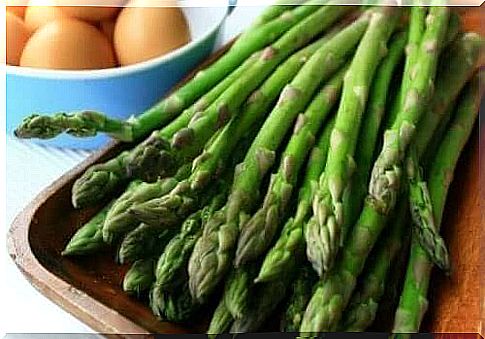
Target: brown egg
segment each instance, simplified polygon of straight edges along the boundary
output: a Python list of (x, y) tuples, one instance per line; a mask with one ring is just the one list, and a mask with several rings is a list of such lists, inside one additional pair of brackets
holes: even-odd
[(56, 69), (68, 69), (72, 70), (109, 68), (115, 66), (115, 59), (112, 47), (105, 35), (96, 28), (87, 23), (71, 18), (51, 22), (45, 25), (33, 34), (24, 49), (20, 62), (20, 66)]
[(20, 18), (24, 19), (24, 15), (26, 10), (26, 6), (7, 6), (6, 8), (7, 12), (14, 14)]
[(115, 20), (106, 20), (108, 21), (104, 21), (100, 22), (100, 28), (102, 32), (106, 35), (111, 43), (113, 42), (114, 31), (116, 22)]
[[(184, 15), (180, 9), (175, 7), (153, 7), (149, 8), (137, 7), (126, 7), (120, 13), (116, 22), (114, 36), (114, 44), (116, 53), (120, 64), (125, 65), (133, 64), (163, 55), (186, 44), (190, 41), (190, 32)], [(144, 2), (140, 0), (133, 0), (126, 5), (131, 6), (136, 6), (143, 5)]]
[(10, 65), (19, 65), (20, 58), (25, 45), (29, 38), (30, 32), (26, 26), (20, 18), (8, 11), (6, 14), (6, 59), (6, 63)]
[(31, 0), (27, 9), (25, 13), (25, 22), (28, 28), (32, 31), (36, 30), (40, 27), (52, 21), (63, 18), (66, 18), (67, 16), (62, 10), (52, 5), (56, 4), (51, 0)]

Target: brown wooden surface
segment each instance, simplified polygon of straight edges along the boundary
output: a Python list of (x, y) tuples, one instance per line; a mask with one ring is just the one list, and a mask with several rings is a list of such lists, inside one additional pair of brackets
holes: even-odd
[[(120, 152), (122, 145), (113, 143), (63, 176), (38, 196), (15, 220), (9, 232), (7, 246), (10, 255), (26, 277), (39, 291), (97, 331), (103, 333), (175, 333), (204, 331), (204, 321), (196, 321), (186, 328), (157, 320), (143, 303), (126, 295), (121, 289), (121, 281), (126, 268), (114, 264), (111, 251), (84, 258), (64, 258), (59, 254), (75, 230), (92, 217), (100, 207), (80, 211), (73, 209), (70, 202), (70, 193), (73, 182), (92, 164), (106, 159)], [(481, 327), (480, 307), (484, 300), (479, 287), (485, 287), (485, 268), (480, 266), (480, 244), (481, 233), (479, 179), (479, 134), (477, 130), (462, 156), (451, 188), (443, 221), (443, 233), (450, 249), (453, 266), (452, 278), (445, 278), (438, 272), (434, 272), (430, 287), (430, 307), (421, 330), (436, 332), (459, 332), (478, 333)], [(473, 8), (472, 15), (478, 10)], [(485, 145), (484, 137), (481, 145)]]

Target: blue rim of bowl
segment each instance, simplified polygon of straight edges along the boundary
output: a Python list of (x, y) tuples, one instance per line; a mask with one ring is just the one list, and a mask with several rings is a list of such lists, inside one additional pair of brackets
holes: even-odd
[(23, 67), (18, 66), (6, 65), (7, 74), (26, 76), (48, 79), (97, 79), (105, 79), (128, 75), (148, 70), (168, 62), (181, 55), (209, 37), (218, 31), (225, 20), (230, 13), (230, 6), (228, 5), (226, 9), (226, 13), (222, 15), (221, 19), (203, 35), (196, 40), (191, 41), (187, 44), (167, 54), (131, 65), (111, 68), (90, 70), (55, 70), (43, 68)]

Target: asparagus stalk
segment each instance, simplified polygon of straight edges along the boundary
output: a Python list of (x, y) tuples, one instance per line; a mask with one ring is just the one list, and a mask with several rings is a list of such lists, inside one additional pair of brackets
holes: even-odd
[(163, 320), (178, 323), (187, 322), (199, 308), (199, 305), (195, 303), (192, 299), (187, 283), (185, 283), (177, 288), (173, 291), (164, 291), (158, 284), (153, 284), (149, 297), (150, 306), (154, 315)]
[(402, 199), (397, 207), (397, 211), (390, 226), (382, 236), (382, 244), (372, 252), (358, 286), (354, 292), (339, 327), (339, 331), (350, 332), (364, 332), (374, 321), (379, 304), (384, 294), (385, 288), (391, 267), (397, 255), (402, 248), (403, 238), (405, 237), (409, 211), (407, 199)]
[(415, 128), (421, 117), (426, 103), (431, 97), (431, 92), (437, 67), (439, 54), (444, 38), (450, 10), (442, 7), (432, 7), (426, 18), (427, 26), (422, 38), (419, 51), (414, 64), (408, 68), (403, 80), (403, 86), (406, 85), (406, 77), (410, 77), (410, 85), (401, 101), (400, 112), (397, 116), (391, 128), (385, 133), (383, 146), (381, 152), (376, 161), (373, 168), (369, 185), (369, 194), (372, 198), (372, 202), (381, 213), (386, 214), (395, 206), (401, 170), (400, 163), (403, 159), (404, 154), (413, 138)]
[(349, 186), (349, 182), (356, 163), (353, 158), (359, 132), (361, 118), (365, 109), (369, 90), (376, 68), (386, 52), (385, 46), (394, 28), (397, 16), (395, 11), (388, 7), (373, 12), (369, 27), (357, 50), (344, 82), (341, 101), (332, 133), (325, 171), (320, 178), (319, 186), (313, 201), (313, 215), (306, 226), (305, 235), (307, 246), (307, 257), (316, 271), (320, 276), (331, 267), (343, 240), (342, 231), (344, 219), (343, 196)]
[(124, 277), (123, 284), (123, 289), (126, 293), (138, 296), (138, 297), (144, 292), (150, 289), (151, 284), (154, 280), (154, 258), (147, 258), (135, 261), (127, 272)]
[[(389, 122), (393, 123), (399, 113), (403, 103), (402, 101), (409, 89), (412, 81), (410, 77), (411, 69), (416, 62), (416, 59), (418, 55), (421, 42), (425, 28), (425, 19), (427, 14), (427, 10), (425, 7), (417, 6), (412, 6), (410, 12), (408, 40), (406, 47), (406, 58), (403, 75), (402, 82), (399, 93), (397, 96), (397, 100), (391, 111), (390, 115)], [(386, 126), (386, 128), (390, 128), (392, 126)]]
[[(80, 228), (73, 236), (62, 253), (62, 255), (84, 255), (91, 254), (106, 246), (106, 243), (103, 238), (102, 229), (109, 213), (113, 208), (117, 200), (113, 200), (96, 214), (93, 218)], [(134, 190), (140, 185), (140, 181), (134, 181), (128, 185), (125, 194), (128, 194)]]
[(92, 254), (106, 247), (106, 243), (103, 241), (102, 232), (102, 227), (108, 213), (113, 203), (111, 203), (102, 208), (98, 213), (79, 229), (76, 232), (71, 238), (62, 253), (63, 256), (86, 255)]
[(305, 1), (292, 2), (290, 6), (287, 1), (283, 0), (278, 0), (271, 5), (265, 8), (253, 22), (252, 22), (247, 31), (243, 32), (243, 34), (251, 34), (251, 29), (265, 24), (282, 15), (296, 6), (294, 5), (299, 5), (303, 3), (305, 6)]
[(318, 277), (310, 265), (305, 265), (299, 270), (298, 275), (293, 283), (293, 287), (282, 318), (280, 327), (281, 331), (288, 332), (298, 332), (304, 312), (312, 294), (313, 287), (318, 280)]
[[(426, 132), (418, 132), (416, 145), (413, 149), (414, 159), (408, 159), (408, 163), (418, 166), (418, 160), (426, 159), (436, 151), (436, 140), (443, 138), (442, 126), (447, 124), (451, 115), (451, 104), (455, 99), (466, 82), (470, 77), (484, 45), (484, 40), (475, 33), (467, 33), (460, 36), (450, 47), (450, 51), (443, 56), (440, 66), (442, 77), (438, 78), (435, 94), (432, 100), (432, 107), (437, 107), (424, 117), (422, 123), (423, 131), (437, 130), (433, 136)], [(417, 233), (417, 240), (439, 267), (447, 271), (449, 267), (447, 251), (443, 241), (439, 235), (431, 211), (431, 203), (426, 185), (420, 178), (420, 171), (415, 168), (414, 172), (419, 178), (411, 176), (410, 191), (414, 229)], [(449, 86), (451, 82), (455, 86)], [(412, 169), (412, 165), (407, 168)]]
[(275, 310), (285, 297), (287, 291), (292, 279), (289, 278), (267, 283), (257, 284), (249, 305), (251, 312), (247, 312), (243, 317), (235, 319), (230, 330), (231, 333), (238, 333), (257, 332)]
[(164, 251), (158, 260), (156, 268), (156, 282), (162, 290), (172, 290), (179, 286), (188, 279), (187, 268), (189, 259), (196, 241), (200, 236), (206, 221), (215, 211), (219, 209), (224, 202), (226, 197), (226, 193), (224, 189), (223, 191), (215, 196), (210, 203), (202, 209), (194, 213), (185, 220), (181, 228), (181, 232), (171, 239), (169, 243), (165, 247)]
[(195, 299), (202, 302), (208, 297), (220, 281), (229, 268), (232, 258), (240, 225), (244, 223), (257, 201), (256, 198), (261, 181), (274, 162), (276, 150), (297, 114), (303, 109), (320, 83), (324, 80), (343, 63), (344, 56), (348, 54), (358, 42), (368, 24), (369, 18), (367, 14), (336, 35), (316, 52), (304, 66), (292, 81), (281, 93), (279, 101), (263, 125), (246, 155), (245, 160), (237, 167), (232, 190), (226, 205), (209, 220), (202, 236), (197, 242), (189, 264), (189, 277), (191, 292)]
[[(303, 333), (336, 330), (338, 323), (355, 287), (357, 277), (362, 271), (368, 255), (386, 224), (390, 212), (394, 207), (398, 193), (401, 172), (400, 163), (403, 159), (403, 154), (412, 138), (414, 127), (419, 119), (429, 95), (429, 87), (433, 82), (439, 49), (443, 40), (445, 29), (448, 21), (449, 9), (442, 7), (432, 7), (426, 19), (427, 26), (421, 42), (419, 54), (413, 67), (412, 85), (406, 95), (408, 99), (404, 100), (404, 104), (394, 123), (393, 128), (385, 132), (383, 150), (375, 162), (369, 185), (369, 194), (366, 199), (363, 210), (346, 243), (342, 250), (333, 270), (329, 271), (322, 282), (318, 285), (306, 310), (300, 330)], [(428, 129), (425, 133), (432, 133), (434, 129)]]
[(122, 237), (126, 234), (136, 228), (140, 223), (139, 221), (127, 212), (127, 209), (134, 204), (144, 201), (155, 195), (168, 192), (176, 186), (177, 179), (173, 177), (161, 179), (154, 183), (150, 184), (139, 181), (135, 181), (137, 187), (131, 190), (128, 190), (117, 199), (115, 201), (108, 213), (102, 229), (103, 238), (105, 242), (110, 243), (123, 238)]
[(243, 136), (251, 129), (258, 129), (262, 123), (267, 112), (285, 85), (291, 80), (312, 54), (330, 38), (333, 33), (329, 34), (291, 56), (288, 60), (278, 67), (274, 73), (251, 95), (240, 116), (234, 117), (222, 130), (216, 139), (194, 161), (190, 177), (178, 184), (176, 188), (166, 195), (137, 206), (131, 210), (141, 222), (154, 223), (161, 220), (176, 220), (189, 210), (193, 210), (200, 199), (201, 192), (224, 168), (235, 147)]
[(118, 253), (118, 259), (121, 264), (127, 263), (153, 256), (159, 256), (163, 251), (167, 243), (174, 236), (174, 230), (166, 229), (162, 229), (145, 224), (141, 224), (133, 230), (127, 234), (121, 243)]
[[(419, 127), (426, 131), (436, 130), (439, 125), (442, 121), (449, 121), (450, 117), (446, 115), (448, 114), (451, 105), (456, 99), (466, 83), (472, 76), (474, 72), (482, 51), (485, 46), (485, 41), (478, 33), (469, 32), (461, 35), (449, 46), (449, 50), (445, 53), (440, 61), (440, 66), (439, 71), (442, 76), (437, 79), (433, 97), (431, 103), (432, 109), (424, 117)], [(416, 149), (417, 154), (420, 161), (434, 134), (422, 132), (417, 134)]]
[[(107, 133), (120, 140), (127, 141), (135, 141), (149, 134), (152, 130), (162, 127), (171, 121), (222, 80), (253, 53), (263, 48), (277, 39), (297, 23), (318, 9), (314, 6), (300, 6), (283, 15), (264, 24), (257, 24), (244, 33), (221, 58), (205, 69), (199, 72), (188, 82), (169, 96), (135, 118), (124, 121), (113, 119), (96, 112), (87, 111), (70, 114), (63, 113), (52, 116), (45, 116), (33, 115), (25, 119), (15, 132), (18, 137), (25, 138), (52, 138), (65, 131), (76, 136), (93, 136), (100, 132)], [(256, 20), (259, 23), (268, 21), (268, 12), (264, 12), (262, 17)]]
[(296, 184), (300, 170), (315, 142), (315, 135), (319, 130), (333, 106), (339, 97), (343, 79), (348, 67), (344, 67), (332, 79), (314, 98), (304, 113), (299, 115), (295, 124), (292, 136), (282, 156), (280, 166), (277, 173), (272, 175), (271, 180), (263, 204), (241, 228), (235, 256), (235, 263), (237, 267), (258, 258), (270, 245), (284, 215), (293, 193), (293, 188)]
[(351, 226), (355, 224), (358, 214), (361, 210), (367, 191), (367, 185), (376, 149), (382, 121), (386, 112), (386, 106), (392, 79), (396, 69), (403, 56), (403, 52), (405, 47), (407, 38), (404, 33), (397, 33), (391, 40), (389, 48), (388, 55), (383, 59), (376, 72), (375, 79), (370, 90), (368, 106), (364, 115), (356, 147), (355, 158), (356, 165), (358, 169), (353, 176), (347, 200), (344, 204), (344, 212), (345, 218), (343, 236), (345, 238)]
[[(451, 183), (454, 171), (461, 152), (469, 137), (478, 114), (480, 99), (483, 94), (480, 90), (480, 73), (478, 73), (466, 88), (457, 106), (455, 116), (436, 153), (430, 168), (428, 183), (434, 218), (438, 228), (441, 224), (448, 188)], [(396, 312), (393, 333), (412, 333), (418, 331), (423, 317), (426, 311), (428, 303), (426, 298), (431, 270), (433, 264), (425, 250), (421, 247), (414, 237), (411, 247), (411, 255), (409, 261), (403, 290), (401, 296), (399, 306)]]
[(264, 259), (258, 276), (255, 282), (267, 282), (277, 280), (291, 272), (296, 265), (303, 259), (305, 249), (304, 230), (304, 226), (310, 217), (312, 196), (319, 178), (324, 169), (326, 156), (328, 151), (330, 140), (330, 135), (334, 125), (335, 116), (325, 126), (318, 142), (313, 149), (310, 155), (302, 185), (299, 191), (297, 207), (295, 216), (288, 219), (276, 243), (269, 251)]
[(224, 299), (222, 298), (219, 303), (215, 310), (211, 319), (207, 332), (207, 333), (211, 339), (211, 335), (215, 335), (227, 332), (230, 328), (234, 320), (231, 313), (229, 311), (226, 306)]
[(234, 268), (229, 274), (225, 283), (223, 297), (226, 308), (231, 314), (234, 319), (238, 319), (243, 317), (250, 311), (252, 312), (249, 307), (249, 302), (251, 295), (254, 279), (257, 275), (259, 266), (258, 263), (250, 263), (239, 268)]
[(413, 233), (420, 245), (427, 253), (429, 258), (441, 269), (449, 273), (450, 268), (449, 255), (443, 238), (441, 237), (433, 216), (432, 204), (427, 185), (423, 178), (422, 171), (419, 165), (416, 152), (410, 151), (411, 155), (407, 157), (407, 171), (409, 191), (410, 208), (413, 221)]
[[(411, 23), (408, 35), (409, 35), (406, 50), (405, 74), (409, 72), (412, 62), (414, 62), (418, 46), (424, 30), (424, 18), (426, 14), (426, 9), (416, 6), (411, 8), (411, 16), (415, 17), (414, 21), (411, 17)], [(450, 15), (447, 31), (443, 45), (443, 51), (451, 44), (452, 44), (459, 33), (461, 26), (460, 16), (456, 13), (452, 12)], [(386, 129), (390, 128), (394, 122), (400, 109), (401, 101), (407, 87), (401, 86), (398, 93), (393, 101), (392, 106), (387, 115), (385, 125)], [(406, 86), (409, 86), (409, 79), (402, 78), (402, 81), (406, 82)]]

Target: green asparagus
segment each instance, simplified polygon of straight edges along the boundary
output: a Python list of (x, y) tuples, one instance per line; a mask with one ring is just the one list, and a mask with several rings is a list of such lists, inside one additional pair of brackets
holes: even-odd
[(320, 83), (330, 76), (343, 62), (345, 57), (359, 41), (367, 26), (369, 19), (369, 14), (364, 14), (361, 18), (337, 34), (319, 49), (302, 68), (293, 80), (281, 93), (279, 101), (264, 123), (249, 150), (243, 162), (236, 167), (233, 187), (226, 206), (218, 212), (209, 220), (202, 236), (196, 244), (189, 265), (190, 288), (195, 299), (202, 301), (208, 297), (228, 270), (233, 254), (240, 225), (243, 225), (257, 201), (257, 197), (260, 184), (266, 174), (273, 164), (277, 148), (299, 112), (303, 110)]
[(251, 295), (254, 279), (257, 274), (259, 266), (258, 263), (250, 263), (238, 268), (234, 268), (229, 274), (225, 283), (223, 297), (226, 308), (228, 309), (234, 319), (238, 319), (244, 317), (249, 312), (253, 312), (249, 308), (249, 302)]
[(291, 273), (286, 279), (258, 284), (249, 302), (249, 306), (252, 312), (247, 312), (243, 317), (235, 319), (230, 330), (231, 333), (236, 333), (257, 332), (274, 311), (285, 297), (287, 289), (291, 283)]
[(384, 295), (384, 291), (391, 266), (394, 262), (396, 256), (402, 248), (403, 239), (405, 235), (409, 211), (407, 199), (402, 199), (397, 207), (397, 211), (391, 222), (387, 231), (382, 234), (382, 243), (372, 252), (358, 285), (351, 298), (338, 330), (348, 332), (363, 332), (372, 324), (375, 318), (379, 303)]
[(151, 184), (144, 183), (137, 181), (137, 186), (132, 190), (128, 190), (117, 199), (108, 213), (102, 229), (104, 242), (110, 243), (122, 239), (123, 236), (137, 227), (140, 223), (135, 217), (128, 213), (127, 209), (135, 203), (142, 202), (156, 194), (165, 193), (173, 189), (178, 181), (172, 177), (163, 179)]
[(270, 249), (265, 258), (256, 281), (259, 282), (267, 282), (279, 279), (293, 269), (303, 259), (305, 248), (304, 231), (304, 227), (310, 216), (312, 196), (319, 178), (324, 169), (326, 156), (328, 151), (330, 140), (330, 135), (334, 125), (335, 116), (325, 126), (318, 142), (311, 152), (302, 185), (299, 192), (297, 207), (295, 216), (288, 219), (275, 245)]
[[(480, 73), (478, 73), (467, 87), (458, 103), (453, 120), (442, 140), (430, 168), (428, 182), (434, 217), (437, 227), (440, 227), (447, 194), (459, 156), (470, 135), (478, 113), (482, 92), (480, 88)], [(401, 296), (399, 306), (396, 312), (393, 333), (413, 333), (418, 331), (423, 317), (426, 311), (428, 302), (426, 297), (433, 263), (414, 237), (411, 247), (411, 255), (409, 261), (403, 290)]]
[(163, 320), (178, 323), (187, 322), (194, 313), (198, 310), (199, 306), (193, 301), (187, 284), (184, 284), (180, 286), (173, 291), (163, 291), (158, 284), (153, 284), (150, 293), (150, 306), (154, 315)]
[(62, 253), (63, 256), (83, 255), (87, 255), (95, 253), (101, 249), (106, 247), (106, 243), (103, 241), (102, 232), (102, 227), (108, 213), (113, 203), (111, 203), (106, 206), (85, 224), (80, 228), (76, 232), (71, 238)]
[(174, 236), (174, 230), (166, 229), (162, 229), (145, 224), (141, 224), (129, 233), (127, 233), (122, 242), (118, 251), (118, 259), (121, 264), (132, 262), (149, 257), (160, 255), (168, 242)]
[(211, 319), (207, 332), (207, 333), (211, 339), (211, 335), (215, 335), (227, 332), (230, 328), (234, 320), (234, 319), (229, 311), (226, 306), (223, 297), (219, 303), (215, 310)]
[(385, 55), (387, 42), (394, 28), (399, 15), (394, 8), (384, 7), (373, 12), (371, 21), (368, 29), (357, 49), (343, 85), (341, 101), (331, 139), (325, 170), (319, 180), (319, 186), (313, 200), (313, 215), (306, 226), (305, 235), (307, 246), (307, 257), (316, 271), (320, 276), (332, 266), (339, 248), (343, 241), (342, 231), (344, 219), (343, 196), (349, 186), (349, 182), (355, 167), (355, 162), (353, 158), (359, 132), (361, 118), (365, 110), (370, 86), (376, 69), (380, 61)]
[(226, 196), (225, 190), (218, 194), (212, 199), (211, 203), (200, 210), (194, 213), (185, 220), (180, 231), (166, 246), (163, 253), (158, 260), (156, 270), (156, 282), (162, 290), (172, 290), (180, 285), (188, 279), (187, 272), (187, 268), (189, 259), (196, 241), (201, 235), (203, 227), (210, 216), (224, 203)]
[(351, 185), (347, 195), (347, 200), (344, 204), (344, 213), (345, 217), (343, 234), (344, 240), (349, 231), (350, 227), (354, 225), (362, 207), (367, 191), (367, 186), (369, 178), (369, 173), (372, 166), (380, 132), (381, 124), (385, 115), (389, 89), (394, 73), (402, 58), (407, 39), (406, 34), (402, 33), (397, 33), (392, 39), (389, 48), (388, 54), (382, 61), (376, 72), (375, 79), (370, 91), (368, 106), (364, 115), (355, 153), (356, 171), (352, 178)]
[(432, 205), (427, 185), (423, 178), (422, 171), (419, 165), (418, 159), (415, 151), (411, 150), (408, 156), (406, 165), (408, 181), (410, 206), (411, 214), (413, 221), (413, 234), (418, 241), (422, 249), (426, 251), (430, 259), (441, 269), (449, 273), (450, 268), (449, 255), (444, 240), (440, 235), (433, 216)]
[[(403, 159), (403, 154), (412, 139), (414, 128), (424, 109), (424, 105), (428, 99), (430, 86), (434, 81), (434, 77), (439, 52), (446, 28), (449, 15), (449, 9), (444, 7), (431, 7), (426, 20), (426, 28), (420, 46), (419, 54), (416, 59), (416, 63), (411, 68), (413, 74), (412, 83), (406, 95), (403, 106), (394, 123), (393, 128), (385, 133), (383, 149), (375, 162), (369, 185), (369, 193), (359, 218), (344, 246), (333, 270), (329, 271), (317, 287), (307, 308), (300, 329), (301, 333), (335, 330), (339, 323), (343, 312), (355, 287), (357, 276), (362, 272), (367, 256), (376, 242), (379, 235), (385, 226), (390, 212), (394, 208), (399, 191), (399, 182), (401, 174), (400, 164)], [(425, 133), (432, 133), (434, 129), (430, 129)]]
[(273, 174), (265, 197), (262, 206), (241, 228), (235, 256), (235, 265), (239, 266), (257, 258), (269, 247), (284, 215), (293, 193), (293, 189), (297, 182), (299, 172), (306, 159), (308, 154), (315, 142), (315, 135), (319, 130), (339, 97), (342, 83), (347, 67), (343, 67), (314, 98), (304, 113), (299, 115), (295, 124), (292, 136), (282, 156), (280, 166), (277, 173)]
[(296, 278), (293, 284), (289, 300), (288, 301), (281, 321), (280, 330), (286, 332), (298, 332), (304, 312), (312, 294), (313, 287), (318, 280), (318, 277), (310, 265), (306, 265), (300, 269)]
[(142, 293), (150, 289), (151, 284), (154, 280), (154, 258), (147, 258), (135, 261), (127, 272), (124, 277), (123, 284), (123, 291), (129, 294), (135, 295), (139, 297)]

